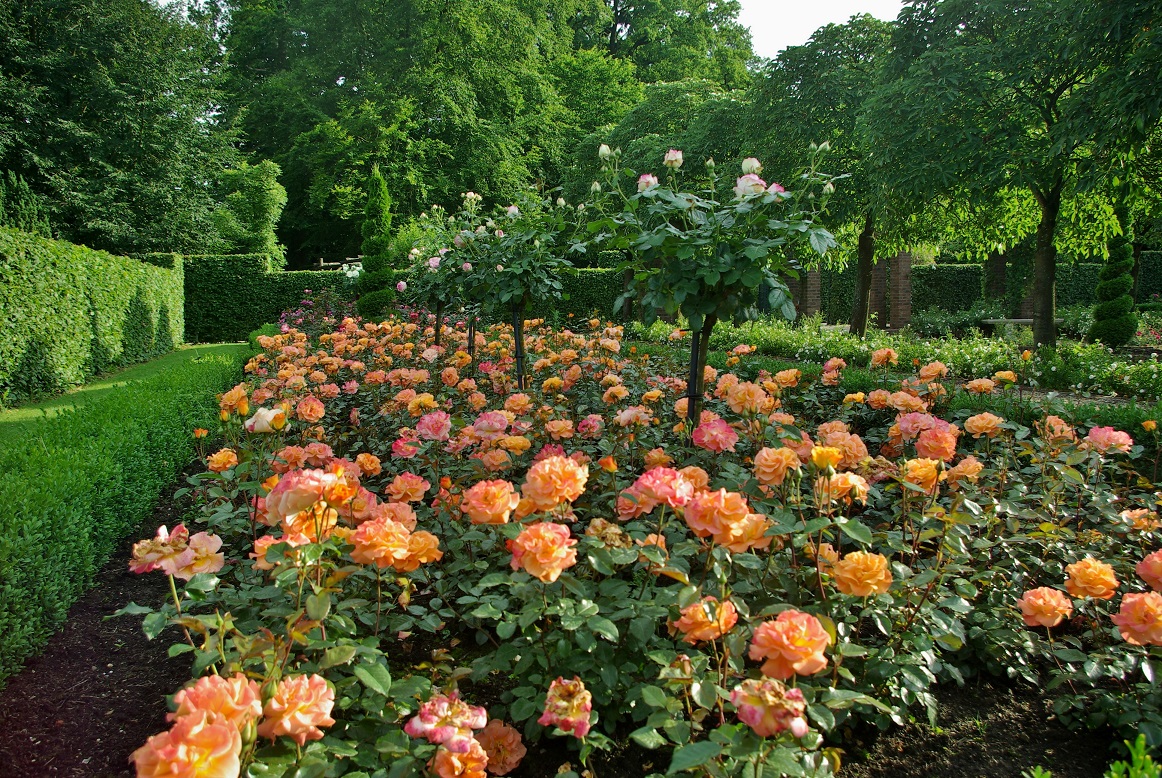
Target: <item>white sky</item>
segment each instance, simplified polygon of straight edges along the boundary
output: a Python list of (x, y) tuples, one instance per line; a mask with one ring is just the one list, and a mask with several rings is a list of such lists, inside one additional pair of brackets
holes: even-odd
[(867, 13), (884, 20), (895, 20), (903, 4), (902, 0), (741, 0), (740, 22), (751, 29), (754, 51), (760, 56), (773, 58), (784, 48), (805, 43), (817, 29), (829, 23), (843, 23), (856, 14)]

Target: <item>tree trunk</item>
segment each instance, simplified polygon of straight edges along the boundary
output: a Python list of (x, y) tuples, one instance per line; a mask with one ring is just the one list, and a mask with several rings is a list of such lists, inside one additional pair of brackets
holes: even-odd
[(512, 324), (514, 332), (514, 345), (517, 391), (522, 393), (525, 387), (524, 376), (524, 359), (525, 355), (523, 339), (523, 317), (520, 307), (514, 306), (512, 312)]
[(1036, 230), (1036, 245), (1034, 259), (1034, 275), (1032, 291), (1033, 305), (1033, 333), (1035, 346), (1054, 346), (1056, 342), (1055, 311), (1055, 285), (1056, 253), (1054, 237), (1061, 201), (1062, 184), (1060, 180), (1047, 192), (1033, 191), (1041, 210), (1041, 219)]
[(695, 426), (699, 424), (705, 389), (705, 369), (711, 333), (717, 320), (715, 315), (711, 314), (705, 318), (701, 329), (694, 332), (691, 353), (690, 373), (687, 390), (687, 418)]
[(866, 214), (864, 227), (858, 239), (855, 296), (851, 317), (850, 332), (862, 338), (866, 335), (870, 310), (870, 300), (875, 248), (874, 215), (870, 211)]

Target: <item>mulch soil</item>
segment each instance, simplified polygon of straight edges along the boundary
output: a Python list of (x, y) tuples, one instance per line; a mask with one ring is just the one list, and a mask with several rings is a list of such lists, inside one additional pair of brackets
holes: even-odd
[[(141, 629), (140, 617), (106, 618), (131, 601), (155, 606), (168, 597), (168, 586), (163, 575), (134, 575), (126, 568), (133, 540), (153, 535), (159, 525), (179, 524), (187, 504), (172, 499), (176, 484), (160, 500), (153, 515), (119, 547), (119, 552), (100, 573), (95, 586), (72, 607), (67, 621), (40, 656), (34, 658), (0, 690), (0, 778), (109, 778), (134, 775), (128, 756), (150, 736), (167, 728), (165, 699), (190, 679), (189, 657), (168, 658), (169, 635), (148, 642)], [(961, 689), (940, 688), (940, 715), (935, 729), (922, 722), (884, 733), (862, 728), (838, 744), (846, 754), (841, 776), (853, 778), (1018, 778), (1038, 764), (1052, 771), (1053, 778), (1091, 778), (1102, 775), (1112, 756), (1110, 731), (1070, 732), (1050, 717), (1046, 699), (1032, 690), (1011, 686), (999, 681), (976, 681)], [(628, 740), (612, 753), (594, 753), (592, 767), (599, 778), (635, 778), (668, 768), (669, 755), (647, 751)], [(566, 764), (581, 772), (576, 751), (562, 739), (548, 738), (530, 746), (527, 758), (510, 778), (540, 778), (553, 775)]]

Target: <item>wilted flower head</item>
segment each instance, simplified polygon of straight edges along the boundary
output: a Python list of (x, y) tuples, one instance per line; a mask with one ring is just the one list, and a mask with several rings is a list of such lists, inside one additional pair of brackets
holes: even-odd
[(482, 707), (469, 705), (459, 699), (457, 691), (449, 694), (436, 694), (421, 705), (417, 715), (408, 721), (403, 730), (412, 737), (424, 738), (433, 743), (442, 745), (450, 751), (456, 753), (468, 753), (474, 741), (473, 730), (484, 728), (488, 722), (487, 711)]
[(545, 726), (556, 726), (566, 732), (571, 732), (576, 738), (584, 738), (590, 730), (590, 714), (592, 707), (592, 694), (586, 690), (583, 682), (577, 677), (569, 681), (559, 677), (549, 685), (544, 711), (537, 723)]
[(759, 737), (771, 737), (789, 729), (795, 737), (802, 737), (809, 731), (805, 717), (806, 703), (802, 691), (796, 688), (789, 689), (777, 679), (746, 679), (732, 691), (730, 699), (736, 710), (739, 720), (748, 725)]

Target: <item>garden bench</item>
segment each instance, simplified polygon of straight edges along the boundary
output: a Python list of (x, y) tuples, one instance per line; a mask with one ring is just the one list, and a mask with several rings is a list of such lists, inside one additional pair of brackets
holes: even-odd
[[(1033, 318), (994, 318), (981, 320), (981, 329), (984, 334), (990, 336), (994, 334), (995, 328), (999, 325), (1016, 325), (1033, 326)], [(1055, 328), (1059, 327), (1064, 323), (1064, 319), (1054, 319)]]

